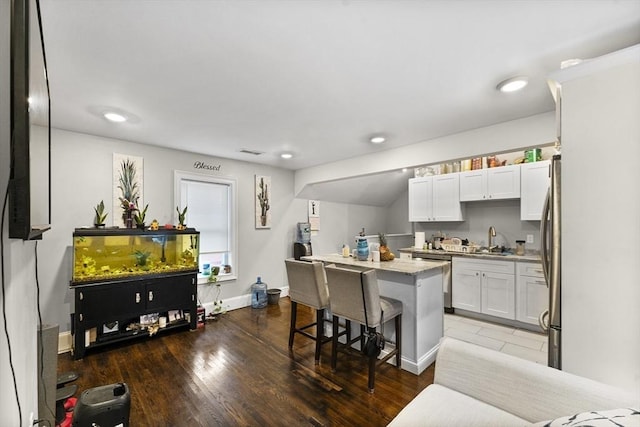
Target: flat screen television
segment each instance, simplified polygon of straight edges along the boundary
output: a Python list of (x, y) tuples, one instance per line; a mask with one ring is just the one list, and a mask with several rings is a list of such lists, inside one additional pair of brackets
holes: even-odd
[(50, 229), (51, 217), (51, 157), (50, 96), (46, 56), (39, 0), (12, 0), (11, 5), (11, 115), (10, 119), (11, 127), (9, 196), (9, 237), (26, 240), (40, 239), (45, 231)]

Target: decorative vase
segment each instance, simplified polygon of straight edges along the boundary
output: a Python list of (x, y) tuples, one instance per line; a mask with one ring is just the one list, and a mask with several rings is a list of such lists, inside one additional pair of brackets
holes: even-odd
[(367, 239), (363, 237), (361, 237), (357, 239), (357, 256), (358, 260), (362, 261), (366, 261), (368, 259), (369, 253), (369, 249)]
[(126, 228), (130, 229), (134, 227), (133, 212), (132, 210), (125, 210), (123, 213), (123, 217), (124, 223)]

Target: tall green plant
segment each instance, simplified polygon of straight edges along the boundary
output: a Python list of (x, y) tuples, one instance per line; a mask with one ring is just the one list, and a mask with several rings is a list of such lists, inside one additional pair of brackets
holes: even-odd
[(136, 180), (136, 168), (134, 162), (128, 159), (122, 161), (120, 166), (119, 183), (118, 187), (121, 191), (122, 195), (119, 199), (120, 199), (123, 210), (130, 210), (130, 204), (136, 204), (139, 197), (139, 191), (138, 184)]

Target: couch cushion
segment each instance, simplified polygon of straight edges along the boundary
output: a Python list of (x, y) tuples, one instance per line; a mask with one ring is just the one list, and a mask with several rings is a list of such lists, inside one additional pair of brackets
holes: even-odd
[(595, 411), (585, 412), (552, 420), (536, 423), (535, 426), (542, 427), (610, 427), (614, 426), (623, 427), (636, 427), (640, 426), (640, 412), (637, 410), (625, 408), (606, 411)]
[(638, 407), (638, 399), (625, 391), (584, 378), (495, 351), (453, 339), (445, 337), (440, 344), (436, 364), (434, 382), (470, 396), (532, 422), (537, 422), (595, 409), (608, 410), (623, 407)]
[(435, 384), (429, 386), (414, 398), (392, 421), (389, 425), (390, 427), (415, 426), (431, 426), (435, 427), (454, 426), (476, 427), (523, 426), (530, 425), (528, 421), (463, 394)]

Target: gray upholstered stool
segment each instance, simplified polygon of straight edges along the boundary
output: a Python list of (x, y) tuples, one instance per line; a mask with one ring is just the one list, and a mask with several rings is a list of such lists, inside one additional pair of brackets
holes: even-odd
[[(315, 361), (317, 365), (320, 360), (321, 344), (331, 341), (331, 337), (326, 337), (324, 333), (324, 322), (331, 322), (324, 318), (326, 309), (329, 304), (329, 295), (323, 263), (319, 262), (309, 262), (286, 259), (285, 261), (289, 286), (289, 294), (291, 302), (291, 314), (289, 338), (289, 348), (293, 348), (294, 334), (298, 333), (311, 339), (315, 340)], [(299, 327), (296, 325), (298, 303), (314, 308), (316, 312), (316, 318), (315, 322)], [(306, 330), (316, 326), (316, 334), (312, 335)]]
[[(337, 353), (339, 348), (351, 351), (353, 345), (359, 340), (362, 349), (367, 335), (374, 333), (385, 322), (393, 319), (395, 323), (396, 341), (395, 348), (380, 359), (375, 356), (368, 356), (369, 373), (368, 378), (368, 388), (370, 393), (374, 392), (375, 374), (376, 366), (385, 362), (395, 356), (396, 367), (401, 367), (401, 330), (402, 302), (391, 298), (380, 297), (375, 270), (361, 271), (331, 266), (325, 268), (330, 295), (330, 308), (333, 315), (332, 364), (332, 369), (335, 370), (337, 366)], [(339, 343), (338, 317), (361, 324), (361, 335), (352, 340), (348, 333), (346, 346)]]

